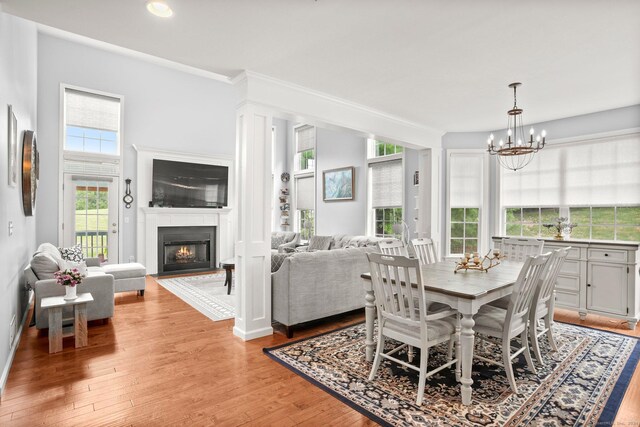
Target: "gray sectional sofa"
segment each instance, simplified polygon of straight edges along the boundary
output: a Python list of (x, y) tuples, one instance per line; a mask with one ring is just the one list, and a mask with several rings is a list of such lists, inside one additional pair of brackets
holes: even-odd
[(286, 327), (288, 337), (292, 337), (293, 327), (298, 324), (346, 312), (364, 307), (365, 295), (360, 274), (370, 271), (366, 253), (377, 251), (377, 242), (381, 239), (362, 236), (334, 235), (331, 242), (330, 249), (310, 252), (298, 252), (286, 257), (277, 271), (272, 273), (272, 318)]

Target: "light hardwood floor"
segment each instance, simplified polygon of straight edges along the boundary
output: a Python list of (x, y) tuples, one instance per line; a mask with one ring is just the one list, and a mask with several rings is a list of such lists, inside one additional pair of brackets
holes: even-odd
[[(79, 425), (86, 426), (117, 425), (299, 425), (375, 425), (370, 420), (265, 356), (261, 348), (285, 343), (287, 338), (280, 334), (244, 343), (232, 334), (233, 320), (213, 322), (158, 285), (153, 278), (147, 278), (145, 297), (137, 297), (134, 292), (116, 295), (115, 317), (107, 324), (89, 324), (89, 347), (74, 350), (72, 341), (65, 340), (64, 352), (49, 355), (46, 334), (30, 327), (24, 331), (0, 406), (0, 425)], [(637, 422), (640, 418), (640, 368), (636, 370), (617, 419), (621, 422)], [(295, 340), (363, 320), (361, 313), (296, 331)], [(590, 316), (585, 325), (627, 333), (620, 322)], [(580, 322), (572, 313), (560, 312), (556, 318), (563, 321)], [(640, 326), (633, 334), (640, 337)]]

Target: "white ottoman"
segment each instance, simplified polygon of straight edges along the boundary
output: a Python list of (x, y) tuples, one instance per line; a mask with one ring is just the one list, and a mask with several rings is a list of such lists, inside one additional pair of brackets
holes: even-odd
[(114, 276), (114, 292), (138, 291), (141, 296), (143, 296), (146, 285), (146, 269), (141, 263), (125, 263), (123, 264), (106, 264), (101, 266), (101, 268), (105, 274), (109, 274)]

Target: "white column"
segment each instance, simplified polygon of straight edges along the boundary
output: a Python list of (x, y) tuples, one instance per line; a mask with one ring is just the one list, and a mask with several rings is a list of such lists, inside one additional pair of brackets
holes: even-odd
[(424, 149), (419, 152), (419, 175), (420, 179), (418, 205), (419, 209), (419, 220), (417, 226), (417, 230), (419, 237), (426, 237), (431, 238), (438, 242), (436, 246), (437, 254), (439, 259), (445, 254), (441, 243), (440, 220), (440, 210), (442, 205), (442, 201), (440, 189), (440, 149)]
[(245, 103), (237, 109), (236, 132), (236, 227), (235, 260), (236, 312), (234, 334), (244, 340), (248, 340), (272, 334), (271, 317), (270, 244), (271, 226), (270, 196), (271, 184), (271, 137), (272, 117), (270, 112), (249, 103)]

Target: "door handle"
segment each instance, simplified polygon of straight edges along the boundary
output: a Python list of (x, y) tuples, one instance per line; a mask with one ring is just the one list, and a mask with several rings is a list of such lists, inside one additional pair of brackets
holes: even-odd
[(117, 233), (117, 230), (113, 229), (115, 230), (112, 230), (112, 233), (115, 234)]

